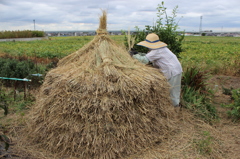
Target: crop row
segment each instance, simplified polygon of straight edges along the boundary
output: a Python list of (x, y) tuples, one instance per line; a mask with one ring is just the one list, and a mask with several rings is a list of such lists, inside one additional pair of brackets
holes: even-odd
[[(236, 37), (215, 37), (199, 36), (201, 37), (193, 36), (186, 36), (182, 46), (184, 51), (180, 55), (180, 60), (182, 64), (184, 69), (191, 67), (195, 67), (205, 71), (208, 71), (215, 74), (240, 75), (240, 38)], [(85, 36), (81, 37), (52, 37), (48, 40), (44, 40), (23, 42), (0, 42), (0, 53), (18, 57), (23, 56), (27, 57), (52, 58), (56, 58), (60, 59), (76, 51), (86, 44), (94, 38), (93, 36)], [(111, 36), (118, 44), (123, 45), (124, 36)]]
[(5, 53), (11, 56), (24, 56), (46, 58), (52, 58), (56, 57), (57, 58), (61, 58), (71, 53), (72, 53), (80, 48), (85, 44), (93, 38), (91, 37), (86, 37), (82, 38), (51, 38), (51, 40), (42, 40), (23, 42), (24, 41), (14, 42), (4, 42), (0, 43), (0, 52)]
[(240, 75), (240, 38), (236, 37), (185, 37), (185, 40), (183, 44), (184, 51), (180, 54), (181, 58), (181, 62), (184, 68), (192, 67), (196, 67), (201, 69), (202, 70), (210, 72), (214, 74), (238, 75)]

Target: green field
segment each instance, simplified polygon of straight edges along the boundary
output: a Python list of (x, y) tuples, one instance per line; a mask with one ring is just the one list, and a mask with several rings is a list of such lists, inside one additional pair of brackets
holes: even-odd
[(64, 37), (55, 38), (53, 37), (49, 39), (51, 40), (42, 40), (32, 41), (24, 42), (26, 41), (8, 42), (1, 42), (0, 45), (0, 52), (2, 53), (6, 53), (12, 56), (21, 56), (25, 55), (26, 56), (33, 57), (54, 58), (54, 57), (61, 58), (77, 50), (93, 38), (93, 37)]
[[(240, 74), (240, 38), (236, 37), (218, 37), (196, 36), (186, 36), (183, 45), (183, 51), (180, 55), (180, 60), (182, 64), (184, 69), (191, 67), (195, 67), (205, 71), (208, 71), (213, 74), (221, 74), (239, 76)], [(73, 53), (86, 44), (94, 38), (93, 36), (84, 36), (80, 37), (52, 37), (48, 40), (21, 42), (0, 42), (0, 55), (8, 55), (14, 57), (18, 57), (23, 56), (27, 57), (48, 58), (56, 58), (60, 59), (69, 54)], [(119, 45), (123, 46), (124, 36), (111, 36)]]
[(197, 36), (187, 36), (184, 41), (183, 46), (184, 51), (180, 54), (181, 59), (180, 60), (184, 68), (191, 67), (196, 67), (210, 72), (213, 74), (238, 75), (239, 77), (240, 73), (240, 38), (238, 37), (217, 37)]

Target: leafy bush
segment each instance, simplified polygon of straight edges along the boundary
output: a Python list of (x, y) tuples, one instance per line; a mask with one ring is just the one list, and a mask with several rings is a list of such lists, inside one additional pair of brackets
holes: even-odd
[[(158, 12), (157, 14), (158, 18), (155, 25), (151, 26), (147, 25), (144, 27), (146, 28), (141, 31), (137, 26), (136, 29), (136, 33), (132, 35), (131, 34), (132, 38), (130, 39), (135, 39), (133, 43), (137, 43), (145, 40), (147, 34), (152, 33), (154, 33), (158, 35), (161, 41), (166, 42), (164, 43), (168, 44), (168, 48), (178, 57), (179, 57), (179, 55), (182, 50), (182, 42), (184, 38), (184, 34), (179, 35), (181, 33), (177, 32), (178, 26), (178, 22), (176, 22), (177, 12), (177, 10), (178, 6), (175, 7), (172, 12), (172, 16), (168, 16), (166, 11), (167, 7), (164, 7), (164, 2), (160, 3), (157, 8)], [(148, 50), (149, 49), (139, 46), (135, 45), (133, 48), (139, 52), (145, 52), (145, 54)], [(129, 46), (128, 38), (126, 36), (125, 38), (125, 44), (128, 48), (132, 46)], [(162, 22), (164, 18), (162, 17), (165, 16), (165, 23)]]
[(32, 31), (31, 34), (32, 32), (32, 37), (44, 37), (44, 32), (42, 31)]
[(19, 61), (15, 59), (7, 59), (1, 58), (0, 61), (0, 75), (1, 77), (18, 78), (28, 78), (31, 73), (35, 73), (36, 68), (35, 67), (34, 63), (31, 61)]

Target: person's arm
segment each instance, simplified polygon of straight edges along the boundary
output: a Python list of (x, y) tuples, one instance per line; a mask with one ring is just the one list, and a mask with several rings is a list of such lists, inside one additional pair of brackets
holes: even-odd
[(146, 53), (146, 57), (148, 58), (148, 60), (152, 62), (157, 60), (161, 58), (161, 50), (159, 49), (155, 50), (151, 50), (147, 55)]
[[(147, 57), (145, 56), (147, 54), (143, 55), (143, 53), (141, 53), (142, 55), (139, 54), (136, 54), (132, 56), (134, 58), (141, 62), (141, 63), (143, 63), (143, 64), (148, 64), (150, 62)], [(142, 55), (143, 55), (143, 56)]]

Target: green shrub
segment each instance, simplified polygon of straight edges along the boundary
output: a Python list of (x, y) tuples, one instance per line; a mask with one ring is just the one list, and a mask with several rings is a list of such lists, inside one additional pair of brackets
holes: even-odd
[[(178, 26), (178, 22), (176, 22), (177, 12), (177, 10), (178, 6), (177, 6), (173, 9), (172, 14), (171, 16), (168, 16), (166, 10), (167, 9), (164, 5), (164, 2), (160, 3), (157, 8), (158, 13), (157, 14), (158, 18), (156, 22), (153, 26), (147, 25), (144, 27), (146, 28), (141, 31), (137, 26), (136, 29), (136, 33), (130, 36), (134, 39), (135, 39), (135, 43), (146, 40), (145, 39), (147, 34), (152, 33), (154, 33), (158, 35), (161, 41), (165, 42), (168, 46), (169, 50), (170, 49), (178, 58), (181, 51), (182, 53), (182, 42), (184, 38), (184, 34), (179, 35), (181, 33), (177, 32)], [(139, 52), (144, 52), (144, 53), (148, 52), (148, 49), (140, 46), (135, 45), (133, 48)], [(125, 37), (125, 46), (129, 48), (128, 39), (129, 38)], [(165, 19), (165, 23), (163, 23), (164, 17)]]
[(19, 61), (15, 59), (7, 59), (1, 58), (0, 61), (0, 75), (1, 77), (16, 78), (25, 78), (29, 77), (30, 74), (35, 73), (36, 68), (33, 62), (28, 60), (29, 61)]
[(32, 36), (33, 37), (44, 37), (44, 32), (42, 31), (33, 31), (31, 32)]

